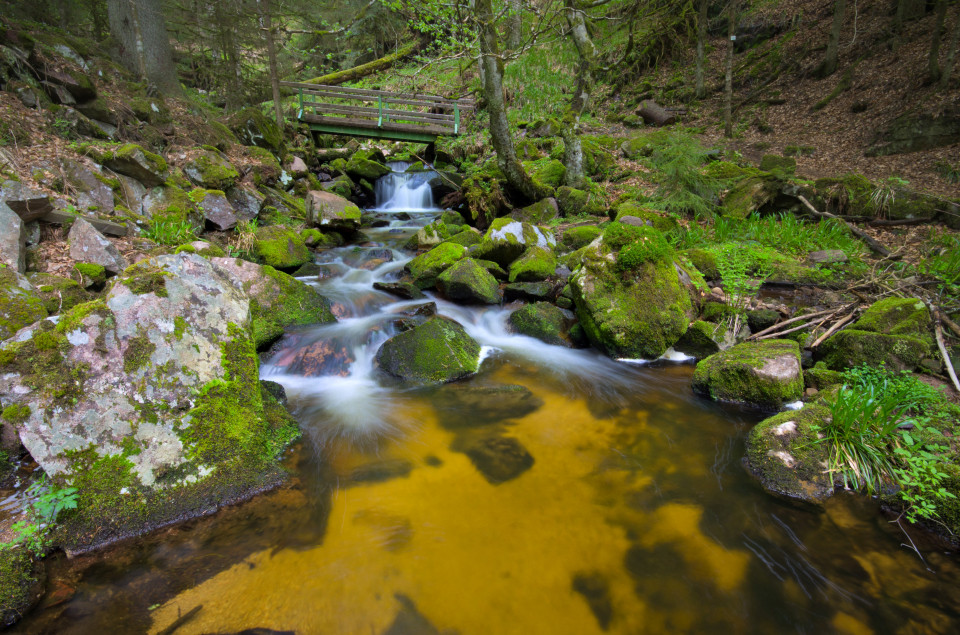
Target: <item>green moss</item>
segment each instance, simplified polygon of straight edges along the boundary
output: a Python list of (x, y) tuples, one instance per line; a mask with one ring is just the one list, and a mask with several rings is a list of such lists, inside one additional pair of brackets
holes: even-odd
[(224, 190), (233, 185), (240, 176), (237, 170), (227, 161), (216, 154), (211, 153), (200, 155), (187, 164), (186, 171), (205, 188), (213, 190)]
[(557, 263), (556, 258), (552, 251), (538, 247), (530, 247), (522, 256), (511, 263), (509, 270), (509, 282), (534, 282), (544, 280), (555, 275)]
[(918, 367), (923, 359), (932, 353), (931, 320), (929, 310), (920, 299), (888, 298), (873, 304), (852, 327), (838, 332), (821, 345), (819, 354), (828, 367), (837, 370), (858, 366), (863, 363), (874, 365), (885, 363), (892, 368), (912, 370)]
[[(158, 174), (165, 173), (168, 169), (168, 165), (164, 158), (159, 155), (152, 153), (133, 143), (129, 143), (122, 146), (113, 153), (113, 156), (118, 159), (126, 159), (131, 158), (136, 152), (142, 152), (151, 170)], [(105, 155), (104, 160), (109, 158)]]
[(429, 251), (416, 257), (406, 265), (406, 270), (410, 272), (414, 279), (414, 283), (421, 289), (432, 287), (436, 282), (438, 275), (466, 255), (466, 248), (461, 245), (446, 242), (438, 245)]
[(47, 311), (44, 306), (43, 300), (33, 291), (22, 288), (19, 284), (21, 278), (14, 272), (8, 268), (0, 268), (0, 341), (9, 338), (22, 328), (47, 317)]
[(186, 253), (196, 254), (206, 258), (225, 257), (227, 253), (220, 247), (212, 243), (206, 242), (204, 247), (197, 249), (191, 242), (177, 247), (174, 252), (175, 254)]
[(553, 159), (540, 159), (542, 160), (524, 162), (523, 164), (532, 178), (539, 183), (555, 188), (559, 187), (563, 184), (566, 172), (566, 169), (560, 161)]
[(584, 225), (586, 226), (573, 227), (566, 230), (563, 234), (561, 240), (561, 244), (569, 250), (577, 250), (589, 244), (601, 234), (602, 230), (598, 227), (594, 225)]
[(811, 368), (804, 371), (804, 376), (805, 386), (822, 390), (826, 388), (844, 383), (843, 374), (839, 372), (828, 369), (824, 362), (820, 361)]
[[(707, 395), (715, 400), (750, 404), (765, 407), (777, 408), (788, 402), (799, 400), (803, 393), (803, 381), (801, 373), (799, 346), (796, 342), (785, 340), (768, 340), (741, 344), (711, 356), (697, 364), (693, 380), (693, 389)], [(792, 361), (775, 368), (773, 359), (785, 357)]]
[(295, 231), (284, 227), (273, 226), (257, 228), (254, 249), (256, 254), (265, 264), (275, 268), (284, 269), (290, 269), (298, 267), (311, 260), (311, 254), (300, 235)]
[(928, 307), (922, 300), (914, 298), (899, 298), (891, 297), (875, 302), (852, 327), (856, 329), (892, 335), (908, 335), (921, 336), (928, 335), (931, 330), (931, 319)]
[(137, 295), (143, 295), (151, 293), (163, 298), (167, 297), (166, 280), (174, 275), (157, 266), (149, 261), (145, 260), (131, 265), (124, 270), (119, 281)]
[(331, 323), (336, 321), (327, 300), (308, 285), (292, 277), (269, 266), (263, 266), (262, 273), (276, 283), (278, 290), (278, 295), (274, 301), (270, 302), (252, 295), (250, 303), (252, 334), (255, 346), (261, 348), (274, 341), (283, 334), (285, 328), (294, 325)]
[(570, 346), (570, 342), (564, 330), (569, 321), (560, 309), (548, 302), (537, 302), (532, 304), (528, 304), (510, 314), (509, 321), (512, 327), (520, 334), (535, 338), (550, 344), (564, 346)]
[(131, 338), (127, 341), (127, 345), (123, 355), (124, 361), (123, 368), (125, 373), (131, 374), (150, 363), (150, 357), (156, 349), (156, 345), (151, 342), (146, 334), (140, 331), (137, 336)]
[(182, 340), (184, 334), (189, 330), (189, 326), (185, 319), (179, 315), (174, 318), (174, 336), (178, 342)]
[(0, 554), (0, 624), (9, 624), (19, 620), (22, 612), (26, 611), (32, 603), (32, 589), (37, 582), (37, 578), (34, 574), (34, 566), (33, 559), (28, 549), (21, 547), (4, 549)]
[(73, 269), (86, 278), (97, 281), (105, 280), (105, 269), (102, 265), (91, 263), (75, 263)]
[[(84, 384), (89, 373), (88, 364), (71, 362), (64, 357), (64, 353), (70, 346), (60, 330), (49, 322), (42, 322), (32, 338), (5, 348), (0, 356), (0, 373), (12, 372), (20, 375), (24, 385), (36, 391), (45, 398), (48, 414), (59, 407), (69, 408), (76, 404), (84, 395)], [(65, 315), (61, 321), (72, 322), (71, 313), (81, 311), (85, 305), (80, 305)]]
[(761, 175), (752, 176), (737, 182), (724, 198), (721, 210), (721, 215), (733, 218), (744, 219), (761, 210), (767, 205), (772, 203), (780, 192), (782, 181), (774, 175), (765, 173)]
[(0, 417), (6, 421), (15, 424), (26, 420), (31, 415), (31, 409), (26, 404), (12, 404), (3, 409), (0, 413)]
[(674, 216), (646, 207), (632, 201), (628, 201), (619, 205), (615, 209), (615, 215), (614, 220), (620, 222), (624, 217), (631, 216), (638, 218), (646, 223), (651, 223), (652, 227), (662, 232), (676, 231), (679, 227), (679, 223)]
[(240, 142), (248, 146), (256, 146), (270, 150), (282, 155), (284, 151), (283, 135), (277, 124), (257, 109), (251, 107), (237, 113), (230, 118), (227, 124)]
[(480, 345), (468, 335), (460, 324), (443, 318), (432, 318), (423, 324), (395, 336), (383, 344), (377, 355), (377, 361), (380, 367), (390, 374), (406, 379), (439, 383), (453, 381), (475, 373), (479, 366)]
[(463, 258), (439, 274), (437, 278), (437, 286), (450, 300), (488, 304), (499, 304), (501, 297), (497, 281), (488, 271), (471, 258)]
[(30, 273), (27, 277), (35, 287), (48, 313), (52, 315), (69, 309), (77, 305), (92, 300), (92, 295), (79, 285), (76, 281), (44, 273)]

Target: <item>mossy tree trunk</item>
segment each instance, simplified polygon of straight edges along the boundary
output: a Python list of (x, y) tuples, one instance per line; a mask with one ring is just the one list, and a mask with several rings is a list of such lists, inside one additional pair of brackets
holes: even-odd
[(830, 36), (824, 60), (818, 69), (817, 74), (823, 78), (832, 74), (836, 71), (838, 63), (838, 57), (839, 43), (843, 21), (846, 9), (846, 0), (835, 0), (834, 7), (834, 12)]
[(931, 45), (929, 54), (928, 69), (928, 80), (932, 83), (939, 81), (941, 76), (941, 70), (939, 62), (939, 56), (941, 40), (941, 34), (943, 30), (945, 21), (947, 6), (947, 0), (937, 0), (936, 5), (936, 14), (935, 25), (931, 37)]
[(943, 90), (948, 87), (953, 68), (960, 45), (960, 7), (957, 8), (956, 15), (951, 38), (948, 47), (948, 53), (942, 69), (940, 80), (940, 85)]
[(491, 0), (475, 0), (475, 16), (478, 24), (484, 99), (490, 120), (490, 129), (491, 141), (497, 156), (498, 166), (512, 188), (524, 198), (532, 202), (541, 199), (552, 194), (552, 189), (536, 182), (527, 173), (517, 157), (508, 122), (502, 81), (503, 75), (503, 59), (500, 52), (497, 30)]
[(697, 27), (698, 31), (697, 46), (697, 54), (695, 88), (695, 94), (698, 99), (704, 98), (705, 94), (705, 84), (704, 80), (706, 60), (706, 52), (707, 28), (709, 0), (699, 0)]
[(373, 61), (352, 68), (305, 80), (305, 83), (324, 85), (338, 85), (349, 81), (353, 81), (389, 68), (401, 59), (418, 51), (421, 47), (421, 42), (417, 41), (402, 47), (390, 54)]
[(565, 16), (570, 30), (570, 34), (578, 53), (579, 63), (575, 90), (563, 122), (563, 128), (565, 176), (565, 184), (574, 188), (583, 188), (585, 181), (582, 144), (580, 137), (580, 121), (589, 104), (594, 86), (594, 68), (596, 49), (588, 32), (583, 10), (577, 7), (576, 0), (565, 0)]

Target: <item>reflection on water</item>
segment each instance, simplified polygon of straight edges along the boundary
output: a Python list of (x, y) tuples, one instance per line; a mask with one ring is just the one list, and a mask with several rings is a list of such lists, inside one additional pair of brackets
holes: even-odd
[[(76, 632), (229, 633), (258, 628), (305, 633), (619, 633), (732, 632), (948, 633), (957, 631), (960, 590), (957, 565), (950, 555), (926, 548), (927, 569), (870, 501), (840, 495), (821, 510), (794, 507), (765, 495), (740, 466), (744, 434), (760, 416), (698, 400), (689, 389), (692, 366), (670, 363), (626, 364), (510, 334), (505, 326), (509, 308), (470, 309), (430, 297), (440, 313), (457, 319), (490, 352), (476, 378), (437, 389), (399, 385), (379, 375), (372, 360), (376, 350), (423, 301), (403, 301), (372, 289), (373, 282), (394, 280), (410, 254), (392, 250), (390, 260), (364, 269), (365, 257), (348, 248), (325, 253), (324, 260), (340, 273), (321, 282), (323, 292), (342, 305), (344, 318), (337, 324), (292, 331), (265, 361), (262, 374), (285, 385), (306, 439), (286, 460), (293, 476), (289, 486), (248, 503), (93, 558), (54, 562), (51, 588), (44, 605), (21, 625), (23, 632)], [(431, 218), (426, 214), (394, 222), (370, 235), (374, 241), (396, 245)]]

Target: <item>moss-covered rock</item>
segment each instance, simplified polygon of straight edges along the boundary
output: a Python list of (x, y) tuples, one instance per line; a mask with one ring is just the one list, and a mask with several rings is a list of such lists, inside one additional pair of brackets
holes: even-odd
[(6, 628), (18, 622), (39, 600), (43, 593), (44, 569), (34, 558), (27, 547), (9, 547), (0, 552), (0, 628)]
[(843, 375), (841, 372), (830, 370), (823, 361), (819, 361), (811, 368), (804, 370), (804, 382), (806, 387), (821, 390), (844, 383)]
[(783, 412), (765, 420), (754, 427), (747, 436), (745, 463), (750, 473), (758, 479), (765, 490), (772, 494), (786, 498), (811, 503), (821, 503), (832, 495), (834, 491), (826, 471), (828, 456), (826, 444), (818, 443), (817, 429), (823, 427), (829, 421), (830, 413), (828, 407), (818, 404), (811, 404), (798, 411)]
[(569, 330), (575, 321), (572, 315), (547, 302), (537, 302), (532, 304), (528, 304), (513, 312), (509, 318), (509, 322), (514, 331), (520, 334), (535, 338), (549, 344), (568, 347), (572, 346)]
[(627, 201), (617, 206), (614, 210), (614, 220), (618, 222), (627, 222), (623, 220), (632, 217), (638, 219), (644, 223), (649, 225), (662, 232), (667, 232), (675, 230), (679, 228), (679, 223), (675, 217), (666, 213), (646, 207), (633, 201)]
[(221, 271), (228, 275), (235, 285), (249, 297), (252, 335), (257, 350), (264, 348), (282, 335), (287, 326), (330, 323), (337, 321), (331, 311), (329, 302), (312, 287), (270, 266), (262, 266), (239, 259), (227, 258), (215, 258), (211, 261)]
[(431, 250), (412, 259), (404, 268), (412, 275), (415, 284), (418, 288), (424, 289), (432, 287), (436, 284), (437, 278), (442, 272), (466, 256), (467, 249), (461, 245), (446, 242), (438, 245)]
[(390, 173), (390, 169), (380, 162), (373, 159), (371, 153), (366, 151), (361, 150), (352, 155), (343, 168), (347, 175), (356, 180), (365, 179), (372, 183), (381, 177)]
[(464, 378), (478, 372), (480, 360), (480, 345), (457, 323), (441, 317), (435, 317), (412, 329), (401, 333), (387, 340), (377, 352), (376, 360), (380, 368), (389, 374), (407, 380), (434, 383), (444, 383)]
[[(653, 359), (660, 356), (684, 334), (695, 313), (690, 291), (681, 281), (681, 270), (675, 262), (671, 251), (656, 249), (647, 252), (650, 237), (632, 232), (644, 228), (628, 228), (614, 222), (605, 232), (602, 239), (595, 241), (580, 251), (581, 266), (569, 279), (578, 318), (591, 344), (613, 357)], [(632, 255), (628, 262), (619, 263), (625, 251)]]
[(243, 162), (244, 171), (248, 173), (251, 177), (254, 185), (258, 187), (262, 185), (275, 185), (282, 175), (282, 169), (278, 160), (271, 151), (258, 147), (246, 147), (247, 160)]
[(734, 186), (724, 197), (721, 209), (721, 215), (738, 219), (743, 219), (773, 203), (780, 192), (782, 181), (774, 175), (766, 173), (749, 177), (738, 182)]
[(478, 244), (482, 241), (483, 235), (477, 229), (470, 227), (463, 227), (462, 230), (452, 235), (444, 241), (468, 247)]
[(162, 186), (151, 189), (142, 200), (141, 208), (142, 214), (155, 221), (170, 222), (176, 223), (187, 222), (198, 218), (194, 203), (189, 197), (186, 191), (179, 186), (168, 183)]
[(489, 227), (482, 241), (471, 250), (471, 256), (478, 259), (490, 260), (504, 267), (508, 267), (515, 259), (519, 257), (530, 247), (537, 247), (548, 249), (555, 246), (556, 240), (551, 231), (537, 226), (507, 218), (498, 218)]
[(539, 247), (530, 247), (522, 256), (511, 263), (509, 270), (509, 282), (538, 282), (555, 275), (557, 260), (552, 250)]
[(206, 258), (214, 258), (226, 256), (226, 252), (219, 246), (213, 243), (201, 240), (191, 242), (181, 245), (175, 249), (175, 253), (194, 253)]
[(566, 186), (562, 186), (556, 189), (556, 197), (559, 210), (562, 216), (566, 217), (588, 215), (596, 216), (605, 215), (606, 211), (606, 202), (597, 187), (589, 190), (577, 189)]
[(239, 173), (226, 157), (218, 151), (207, 150), (187, 162), (183, 167), (184, 174), (196, 185), (211, 190), (225, 190), (234, 185), (239, 178)]
[(535, 203), (521, 209), (515, 210), (509, 216), (518, 221), (534, 224), (543, 224), (557, 217), (558, 213), (558, 201), (550, 196)]
[(275, 122), (266, 116), (256, 108), (248, 108), (233, 115), (227, 122), (228, 126), (242, 144), (250, 146), (256, 146), (270, 150), (276, 154), (282, 155), (285, 150), (281, 131)]
[(305, 200), (305, 209), (307, 224), (337, 231), (353, 232), (359, 230), (361, 223), (361, 210), (347, 199), (333, 192), (312, 190), (307, 192)]
[(298, 233), (294, 230), (278, 226), (262, 227), (257, 229), (254, 245), (254, 252), (265, 264), (278, 269), (294, 269), (310, 261), (312, 257), (311, 253)]
[(746, 316), (747, 320), (747, 324), (753, 333), (757, 333), (774, 325), (780, 320), (780, 315), (777, 311), (770, 309), (760, 309), (756, 310), (747, 311)]
[(523, 164), (527, 171), (534, 180), (542, 184), (555, 188), (559, 187), (563, 184), (566, 173), (566, 169), (561, 161), (553, 159), (540, 159), (542, 160), (524, 162)]
[(698, 320), (691, 323), (684, 334), (673, 347), (678, 351), (698, 359), (703, 359), (719, 352), (725, 342), (726, 326)]
[(468, 303), (489, 304), (499, 304), (501, 300), (499, 286), (495, 278), (485, 269), (470, 258), (463, 258), (439, 274), (437, 281), (438, 288), (451, 300)]
[(770, 172), (780, 179), (785, 180), (794, 176), (797, 166), (795, 158), (769, 154), (762, 157), (760, 165), (760, 169), (765, 172)]
[(162, 157), (145, 150), (136, 144), (129, 143), (112, 150), (108, 150), (94, 157), (102, 164), (117, 173), (131, 177), (139, 181), (148, 188), (160, 186), (166, 181), (169, 176), (168, 165)]
[(0, 341), (6, 340), (22, 328), (45, 318), (48, 314), (44, 300), (26, 277), (9, 267), (0, 266)]
[(602, 231), (599, 227), (593, 225), (583, 225), (585, 226), (572, 227), (563, 232), (561, 243), (567, 250), (576, 250), (584, 247), (601, 235)]
[(414, 234), (410, 238), (405, 245), (406, 248), (414, 250), (437, 245), (451, 237), (451, 230), (444, 222), (437, 220), (421, 228)]
[(743, 343), (709, 357), (698, 363), (693, 380), (693, 389), (715, 400), (745, 404), (768, 408), (778, 408), (787, 403), (799, 400), (802, 396), (804, 386), (801, 371), (799, 347), (796, 342), (785, 340), (766, 340), (768, 341)]
[(53, 315), (70, 309), (79, 304), (90, 301), (94, 298), (93, 294), (88, 292), (77, 281), (45, 273), (29, 273), (26, 277), (33, 286), (37, 294), (41, 299), (48, 314)]
[(829, 368), (836, 370), (854, 367), (864, 363), (871, 365), (886, 363), (889, 368), (911, 370), (917, 368), (922, 360), (933, 352), (930, 311), (921, 299), (888, 298), (875, 303), (850, 327), (835, 334), (818, 347), (818, 358), (823, 360)]
[(209, 261), (192, 254), (177, 254), (140, 261), (121, 273), (104, 299), (73, 307), (55, 325), (47, 320), (30, 329), (19, 342), (6, 345), (0, 356), (0, 399), (29, 407), (30, 415), (18, 425), (21, 439), (31, 454), (58, 485), (78, 488), (78, 510), (65, 519), (63, 542), (68, 548), (78, 551), (201, 514), (278, 481), (277, 455), (299, 434), (294, 423), (267, 415), (258, 375), (259, 364), (250, 330), (250, 299)]

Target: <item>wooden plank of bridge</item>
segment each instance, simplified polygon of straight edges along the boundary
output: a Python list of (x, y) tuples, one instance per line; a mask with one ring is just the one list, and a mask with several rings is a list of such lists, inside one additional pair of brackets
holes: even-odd
[(451, 134), (451, 128), (442, 127), (402, 124), (391, 122), (385, 122), (382, 126), (378, 126), (376, 120), (325, 116), (306, 113), (301, 117), (304, 122), (331, 125), (340, 125), (374, 130), (379, 129), (413, 133), (423, 133), (440, 136)]
[(454, 106), (459, 105), (461, 109), (474, 109), (476, 105), (475, 100), (469, 98), (453, 99), (434, 95), (410, 93), (398, 93), (368, 89), (360, 89), (337, 86), (326, 86), (311, 84), (291, 82), (281, 82), (281, 86), (297, 89), (302, 89), (304, 94), (310, 94), (327, 95), (331, 93), (335, 93), (357, 97), (371, 97), (376, 98), (414, 100), (418, 102), (429, 102), (433, 104)]

